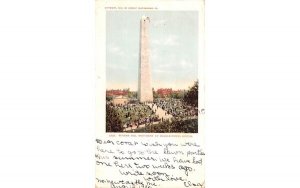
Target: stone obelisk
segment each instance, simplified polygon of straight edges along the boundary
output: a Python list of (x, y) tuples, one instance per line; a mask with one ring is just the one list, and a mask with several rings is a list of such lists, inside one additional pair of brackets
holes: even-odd
[(151, 67), (149, 59), (150, 57), (149, 35), (149, 33), (150, 17), (143, 16), (140, 22), (140, 44), (139, 65), (139, 69), (138, 90), (138, 98), (140, 102), (153, 102), (153, 94), (151, 80)]

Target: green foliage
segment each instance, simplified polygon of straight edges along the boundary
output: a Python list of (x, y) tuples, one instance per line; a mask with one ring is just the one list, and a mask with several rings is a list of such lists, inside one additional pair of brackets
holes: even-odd
[(128, 94), (128, 98), (137, 98), (137, 92), (133, 91), (129, 91)]
[(106, 132), (122, 132), (122, 124), (120, 119), (117, 113), (113, 108), (108, 105), (106, 105)]
[(153, 98), (156, 99), (156, 98), (160, 98), (160, 97), (157, 92), (153, 91)]
[(169, 122), (167, 121), (160, 124), (158, 125), (160, 126), (153, 126), (155, 127), (151, 130), (154, 132), (161, 133), (169, 132), (176, 133), (176, 132), (183, 133), (197, 133), (198, 131), (198, 120), (196, 119), (192, 120), (188, 120), (180, 121)]
[[(124, 108), (122, 108), (115, 110), (117, 114), (117, 115), (121, 121), (121, 122), (123, 125), (128, 122), (130, 122), (136, 121), (143, 118), (150, 117), (148, 116), (152, 115), (152, 111), (149, 107), (145, 105), (142, 105), (138, 107), (135, 107), (135, 110), (131, 110)], [(130, 116), (130, 121), (129, 120), (128, 116), (129, 118)]]
[(150, 125), (152, 124), (145, 125), (147, 126), (143, 129), (136, 129), (135, 132), (142, 132), (161, 133), (198, 133), (198, 119), (190, 119), (188, 120), (182, 120), (170, 122), (169, 121), (165, 121), (158, 124)]
[(195, 107), (198, 107), (198, 82), (197, 80), (194, 84), (188, 91), (184, 96), (183, 100), (188, 104)]
[(113, 97), (111, 96), (106, 96), (106, 101), (112, 101)]
[(184, 95), (184, 91), (179, 91), (181, 92), (172, 92), (174, 93), (170, 94), (170, 98), (179, 99), (183, 99)]

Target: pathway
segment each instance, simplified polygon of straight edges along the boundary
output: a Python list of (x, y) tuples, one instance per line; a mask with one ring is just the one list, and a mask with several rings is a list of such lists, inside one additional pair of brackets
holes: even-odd
[[(154, 111), (157, 116), (158, 114), (159, 119), (161, 120), (163, 117), (163, 120), (167, 120), (172, 118), (173, 116), (166, 113), (166, 111), (156, 105), (157, 104), (150, 103), (145, 104), (147, 105)], [(138, 128), (144, 128), (146, 124), (142, 124), (142, 125), (130, 127), (125, 128), (124, 132), (125, 131), (129, 131), (134, 130)], [(154, 125), (159, 123), (161, 121), (158, 121), (156, 122), (151, 123)]]
[(157, 115), (158, 115), (161, 120), (163, 118), (164, 120), (171, 119), (173, 116), (169, 114), (166, 113), (166, 111), (159, 107), (155, 104), (151, 103), (147, 103), (147, 104), (156, 114)]

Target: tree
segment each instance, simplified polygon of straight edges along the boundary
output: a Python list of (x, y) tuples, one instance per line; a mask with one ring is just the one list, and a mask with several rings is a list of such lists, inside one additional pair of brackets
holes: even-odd
[(123, 130), (121, 119), (119, 118), (118, 114), (114, 108), (112, 108), (108, 103), (106, 106), (106, 132), (122, 132)]
[(158, 93), (153, 90), (153, 97), (154, 99), (159, 98), (159, 97)]
[(107, 96), (106, 94), (106, 101), (112, 101), (113, 97), (111, 96)]
[(194, 84), (187, 92), (184, 96), (184, 102), (185, 102), (190, 105), (196, 107), (198, 107), (198, 81), (195, 81)]

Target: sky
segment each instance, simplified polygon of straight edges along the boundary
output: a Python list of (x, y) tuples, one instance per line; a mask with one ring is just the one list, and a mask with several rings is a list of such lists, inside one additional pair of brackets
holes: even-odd
[(150, 41), (150, 61), (152, 69), (152, 86), (155, 90), (159, 88), (188, 89), (198, 77), (198, 20), (198, 12), (194, 11), (107, 11), (106, 18), (106, 89), (120, 89), (129, 88), (133, 91), (136, 91), (138, 86), (138, 78), (139, 52), (140, 20), (143, 15), (150, 17), (150, 27), (149, 31)]

